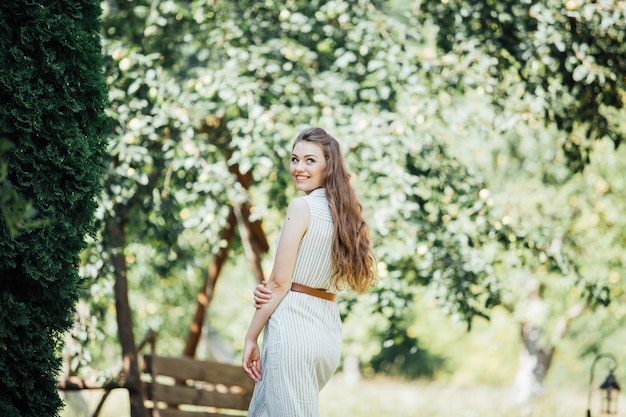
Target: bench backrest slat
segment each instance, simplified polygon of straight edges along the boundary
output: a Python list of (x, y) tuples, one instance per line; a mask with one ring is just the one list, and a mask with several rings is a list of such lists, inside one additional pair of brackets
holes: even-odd
[(184, 404), (188, 405), (231, 409), (242, 410), (246, 410), (249, 404), (249, 400), (246, 395), (229, 392), (220, 392), (212, 390), (205, 390), (190, 386), (178, 385), (170, 385), (155, 383), (147, 383), (147, 388), (151, 390), (154, 399), (158, 401), (170, 404)]
[(153, 362), (151, 355), (145, 355), (146, 367), (146, 372), (149, 373), (154, 365), (158, 375), (168, 376), (177, 379), (188, 379), (216, 384), (233, 385), (241, 385), (246, 388), (254, 389), (254, 382), (249, 379), (243, 372), (242, 368), (237, 366), (207, 361), (200, 361), (189, 358), (180, 357), (168, 357), (156, 356)]
[[(180, 358), (143, 355), (146, 398), (159, 408), (160, 417), (181, 417), (185, 416), (206, 417), (220, 416), (220, 410), (247, 410), (255, 384), (247, 377), (239, 366), (230, 365), (207, 361), (200, 361), (188, 358)], [(166, 408), (162, 408), (163, 404), (167, 404)], [(175, 407), (186, 409), (184, 411)]]

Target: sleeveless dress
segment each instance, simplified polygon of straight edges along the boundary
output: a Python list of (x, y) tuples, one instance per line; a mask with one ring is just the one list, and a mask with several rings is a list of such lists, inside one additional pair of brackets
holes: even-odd
[[(319, 393), (338, 367), (341, 351), (342, 331), (339, 311), (336, 303), (303, 293), (288, 291), (269, 319), (264, 329), (261, 362), (261, 381), (257, 382), (249, 408), (248, 417), (318, 417)], [(333, 231), (333, 223), (324, 189), (317, 189), (304, 196), (309, 208), (310, 216), (308, 228), (300, 243), (291, 281), (315, 288), (331, 288), (331, 250)]]

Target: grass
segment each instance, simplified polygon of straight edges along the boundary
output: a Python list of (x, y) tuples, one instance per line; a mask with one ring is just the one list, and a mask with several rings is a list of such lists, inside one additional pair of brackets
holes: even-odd
[[(351, 382), (347, 381), (342, 374), (337, 374), (324, 389), (320, 396), (320, 417), (418, 417), (422, 416), (435, 417), (559, 417), (584, 416), (586, 411), (586, 393), (563, 390), (540, 398), (533, 410), (515, 408), (510, 406), (508, 389), (476, 385), (461, 387), (435, 382), (419, 381), (411, 382), (382, 377)], [(98, 391), (82, 392), (80, 401), (75, 395), (67, 400), (68, 405), (61, 413), (61, 417), (90, 417), (103, 393)], [(101, 417), (129, 417), (128, 396), (125, 390), (115, 390), (106, 401)]]
[(560, 417), (583, 416), (586, 410), (586, 398), (584, 393), (562, 392), (553, 396), (546, 396), (538, 401), (534, 410), (522, 409), (511, 405), (509, 388), (498, 388), (474, 385), (465, 387), (447, 385), (440, 382), (429, 382), (423, 381), (409, 382), (383, 378), (362, 381), (357, 384), (351, 384), (344, 381), (341, 375), (337, 375), (321, 393), (321, 417), (339, 417), (352, 416), (371, 417), (375, 416), (412, 417), (426, 416), (431, 417)]

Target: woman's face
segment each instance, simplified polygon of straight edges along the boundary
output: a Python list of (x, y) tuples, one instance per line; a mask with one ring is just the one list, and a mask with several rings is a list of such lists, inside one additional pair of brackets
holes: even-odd
[(298, 190), (303, 191), (307, 194), (316, 189), (324, 186), (325, 180), (325, 175), (327, 164), (322, 147), (315, 143), (307, 141), (299, 141), (294, 147), (292, 153), (290, 167), (290, 173), (295, 183)]

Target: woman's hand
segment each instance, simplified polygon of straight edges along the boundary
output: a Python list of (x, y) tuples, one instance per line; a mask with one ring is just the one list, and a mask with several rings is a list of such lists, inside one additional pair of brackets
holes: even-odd
[(243, 371), (255, 382), (261, 381), (261, 368), (260, 353), (257, 341), (250, 341), (246, 340), (243, 353)]
[(263, 304), (267, 304), (272, 297), (272, 291), (265, 286), (266, 282), (267, 281), (263, 281), (262, 283), (256, 286), (253, 294), (255, 303), (254, 306), (257, 309), (261, 308)]

